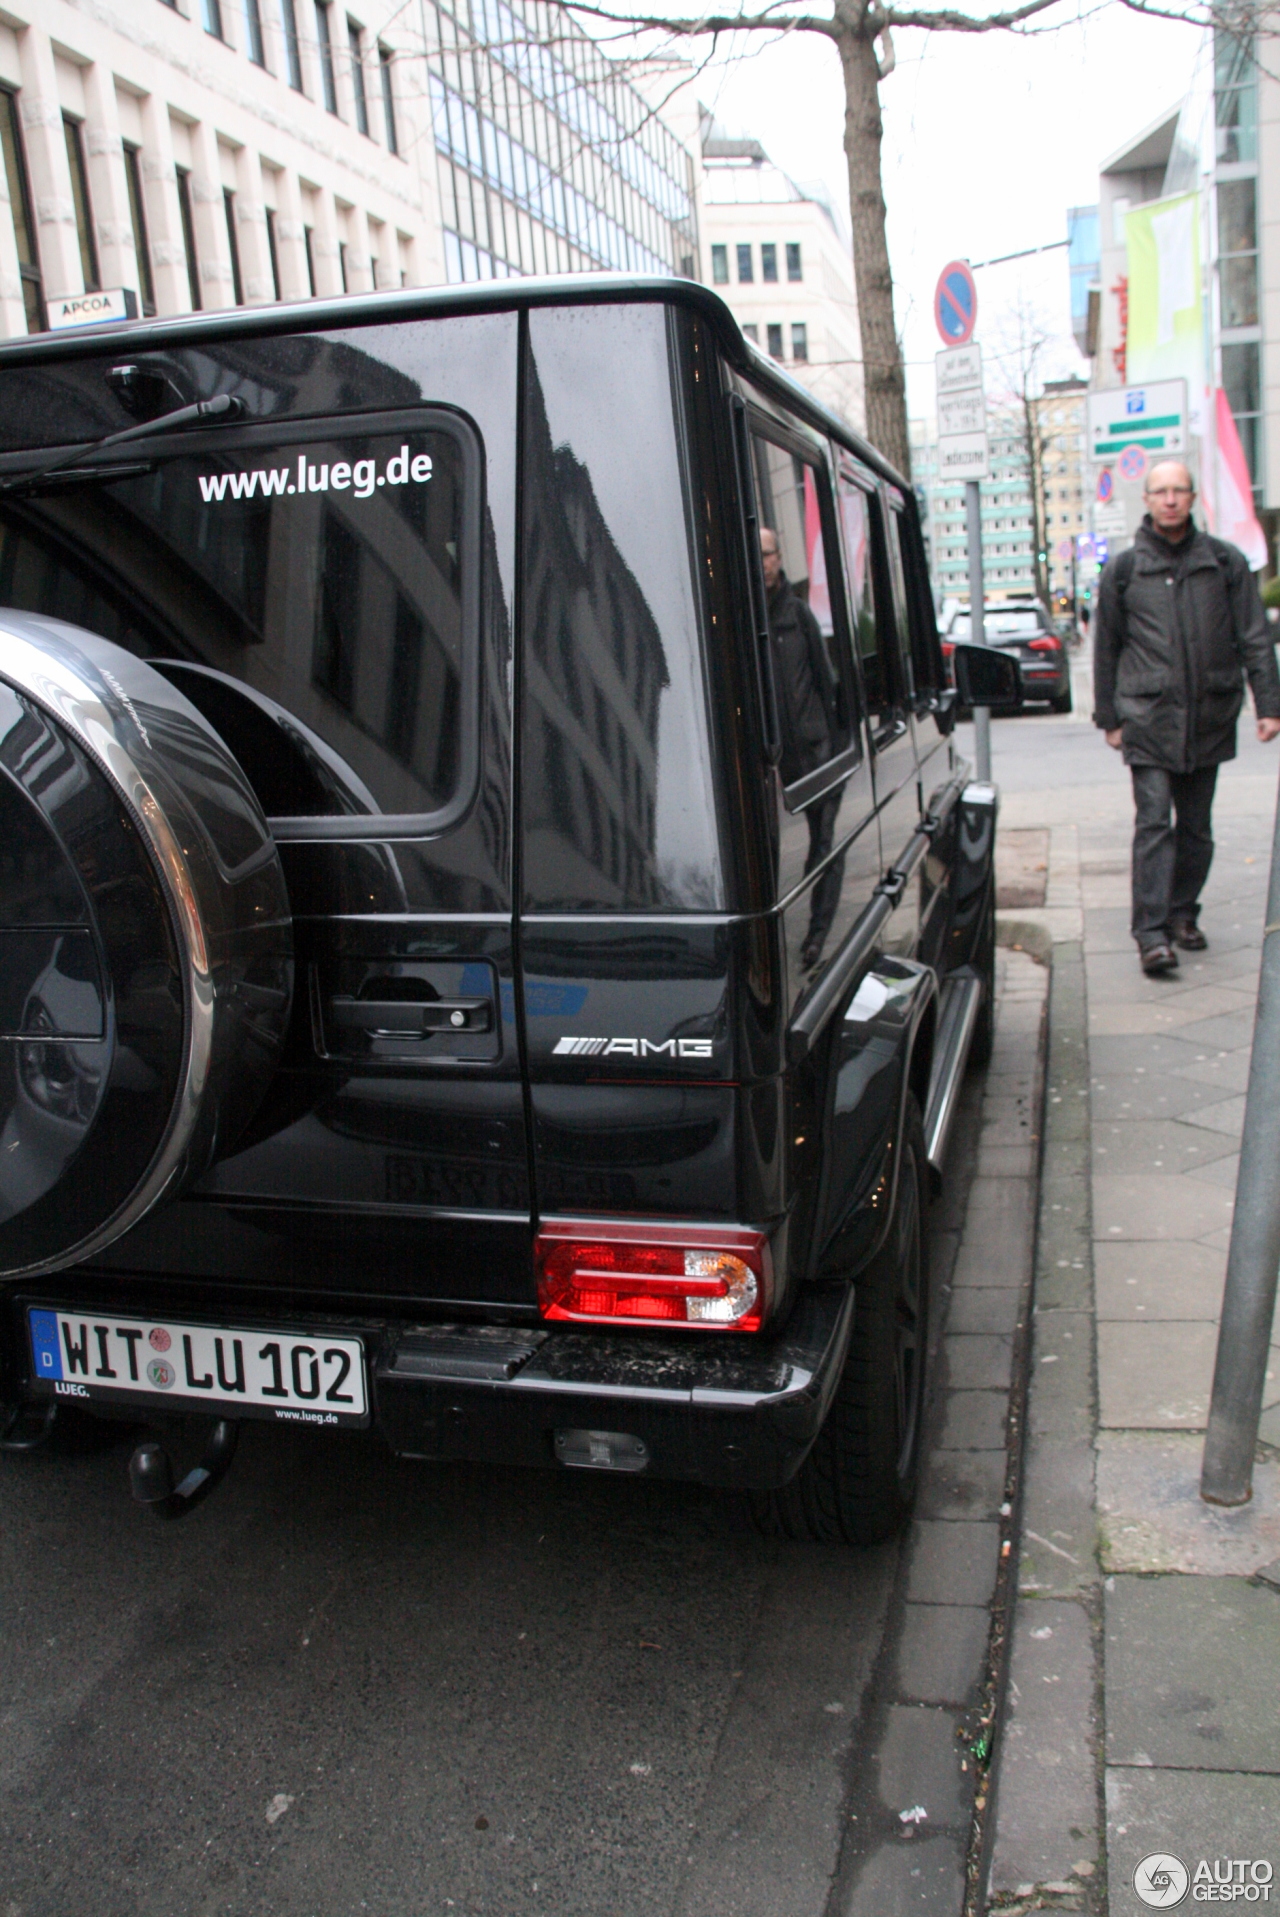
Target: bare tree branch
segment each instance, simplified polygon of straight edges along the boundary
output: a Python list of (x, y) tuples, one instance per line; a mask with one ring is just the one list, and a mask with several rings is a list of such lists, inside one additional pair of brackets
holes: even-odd
[(1058, 4), (1061, 0), (1026, 0), (1026, 4), (1005, 12), (983, 16), (972, 16), (953, 9), (929, 10), (902, 10), (892, 5), (877, 9), (877, 16), (894, 29), (915, 28), (924, 30), (969, 33), (1008, 30)]
[(819, 33), (829, 38), (836, 38), (839, 30), (834, 19), (808, 15), (790, 16), (777, 13), (775, 5), (755, 14), (708, 15), (700, 18), (669, 18), (632, 13), (619, 13), (591, 4), (586, 0), (564, 0), (568, 12), (582, 14), (639, 30), (654, 30), (687, 37), (700, 35), (762, 30), (784, 33), (799, 31)]

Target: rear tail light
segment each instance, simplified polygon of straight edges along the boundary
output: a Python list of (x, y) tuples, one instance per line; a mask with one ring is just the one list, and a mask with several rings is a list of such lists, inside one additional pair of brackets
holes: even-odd
[(1047, 652), (1060, 650), (1060, 642), (1057, 638), (1049, 636), (1041, 636), (1031, 639), (1028, 643), (1028, 650), (1035, 652)]
[(747, 1229), (583, 1220), (543, 1226), (534, 1246), (539, 1305), (546, 1320), (604, 1324), (651, 1323), (720, 1330), (757, 1331), (763, 1324), (770, 1301), (772, 1266), (767, 1236)]
[(955, 649), (954, 642), (942, 641), (942, 650), (944, 659), (950, 659), (954, 653)]

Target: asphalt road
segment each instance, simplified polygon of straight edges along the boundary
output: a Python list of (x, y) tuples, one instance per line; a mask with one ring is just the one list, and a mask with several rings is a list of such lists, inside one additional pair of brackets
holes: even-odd
[(467, 1912), (503, 1917), (541, 1910), (584, 1917), (822, 1910), (832, 1871), (861, 1696), (879, 1646), (897, 1550), (860, 1554), (776, 1545), (754, 1537), (737, 1508), (712, 1494), (627, 1480), (397, 1463), (363, 1434), (339, 1440), (249, 1425), (230, 1478), (206, 1505), (176, 1526), (160, 1524), (129, 1501), (126, 1436), (96, 1452), (0, 1458), (0, 1713), (0, 1911), (7, 1917), (325, 1917)]

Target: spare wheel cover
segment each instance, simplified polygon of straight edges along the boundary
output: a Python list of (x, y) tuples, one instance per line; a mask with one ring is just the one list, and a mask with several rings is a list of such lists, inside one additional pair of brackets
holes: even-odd
[(278, 851), (245, 775), (218, 734), (180, 692), (149, 665), (96, 634), (36, 615), (0, 610), (0, 1277), (52, 1270), (100, 1252), (167, 1195), (173, 1196), (231, 1148), (261, 1101), (283, 1045), (293, 996), (292, 925)]

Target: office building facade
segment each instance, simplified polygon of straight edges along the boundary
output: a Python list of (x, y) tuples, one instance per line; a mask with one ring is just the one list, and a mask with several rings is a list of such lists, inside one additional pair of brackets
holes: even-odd
[[(981, 516), (985, 598), (988, 602), (1037, 592), (1032, 504), (1033, 483), (1024, 422), (1019, 412), (988, 410), (990, 477), (981, 485)], [(937, 442), (932, 422), (916, 420), (910, 424), (912, 474), (927, 537), (934, 590), (938, 604), (970, 597), (965, 492), (963, 481), (939, 477)]]

